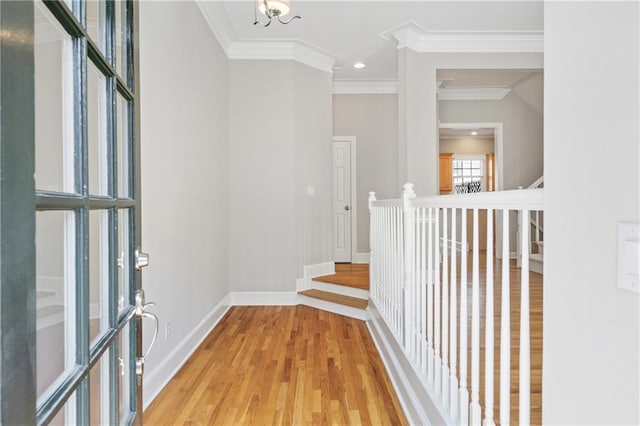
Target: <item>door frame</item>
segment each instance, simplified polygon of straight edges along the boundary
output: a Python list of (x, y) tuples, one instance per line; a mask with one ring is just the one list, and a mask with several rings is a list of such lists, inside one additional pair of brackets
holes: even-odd
[[(90, 60), (106, 80), (107, 122), (114, 122), (115, 98), (118, 92), (139, 111), (138, 61), (132, 63), (133, 47), (127, 49), (127, 59), (131, 67), (120, 75), (108, 53), (113, 48), (115, 29), (109, 26), (105, 51), (89, 42), (84, 5), (74, 0), (71, 6), (60, 0), (39, 4), (53, 16), (73, 40), (74, 96), (73, 114), (74, 176), (73, 190), (58, 191), (36, 190), (35, 173), (36, 158), (35, 54), (34, 8), (40, 0), (28, 1), (0, 2), (0, 27), (7, 36), (0, 39), (0, 145), (0, 285), (0, 347), (2, 354), (0, 365), (0, 424), (25, 424), (48, 423), (69, 401), (77, 423), (89, 423), (89, 375), (98, 362), (105, 362), (110, 371), (107, 382), (102, 382), (103, 389), (110, 389), (106, 394), (101, 393), (101, 400), (110, 399), (109, 411), (101, 411), (113, 421), (142, 424), (142, 408), (140, 401), (141, 390), (135, 375), (136, 353), (130, 353), (124, 363), (129, 365), (129, 397), (125, 417), (120, 419), (117, 404), (117, 352), (120, 336), (133, 343), (140, 340), (140, 323), (133, 305), (135, 292), (141, 285), (140, 273), (129, 281), (129, 300), (126, 310), (118, 311), (116, 304), (117, 289), (113, 279), (116, 262), (114, 255), (117, 209), (128, 209), (140, 218), (139, 167), (130, 165), (130, 196), (121, 196), (115, 184), (115, 132), (111, 129), (107, 132), (108, 159), (108, 195), (90, 195), (88, 186), (87, 162), (87, 65)], [(64, 371), (43, 401), (38, 401), (37, 388), (36, 329), (36, 211), (72, 211), (76, 228), (73, 276), (75, 281), (72, 297), (76, 327), (73, 333), (75, 365)], [(104, 301), (107, 325), (93, 344), (89, 340), (88, 216), (91, 208), (102, 212), (109, 222), (108, 260), (104, 261), (109, 269), (108, 300)], [(133, 1), (125, 10), (128, 24), (127, 43), (138, 41), (137, 2)], [(126, 237), (131, 249), (140, 243), (140, 222), (129, 218), (130, 228), (135, 236)], [(139, 129), (127, 145), (139, 163)], [(130, 133), (134, 124), (138, 130), (139, 114), (127, 109)], [(113, 23), (113, 3), (106, 3), (107, 23)], [(128, 336), (120, 333), (126, 324), (130, 324)], [(128, 268), (133, 269), (133, 256), (129, 256)]]
[(438, 128), (463, 130), (467, 129), (488, 128), (492, 128), (494, 132), (495, 170), (495, 190), (499, 191), (503, 189), (503, 123), (501, 122), (453, 122), (449, 123), (440, 123)]
[[(351, 185), (350, 192), (351, 204), (350, 208), (351, 212), (350, 221), (351, 233), (351, 263), (357, 263), (357, 211), (358, 213), (357, 204), (357, 171), (356, 167), (357, 163), (356, 159), (357, 147), (357, 140), (356, 136), (333, 136), (332, 141), (332, 147), (334, 142), (346, 142), (350, 144), (350, 181)], [(332, 235), (335, 235), (335, 221), (332, 221)], [(335, 198), (335, 194), (332, 194), (332, 203)], [(332, 173), (334, 167), (332, 155)]]

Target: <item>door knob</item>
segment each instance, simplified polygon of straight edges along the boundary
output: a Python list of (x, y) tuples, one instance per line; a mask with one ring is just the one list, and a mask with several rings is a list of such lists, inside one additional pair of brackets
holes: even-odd
[(349, 211), (350, 209), (350, 208), (348, 205), (344, 207), (345, 212), (346, 211)]

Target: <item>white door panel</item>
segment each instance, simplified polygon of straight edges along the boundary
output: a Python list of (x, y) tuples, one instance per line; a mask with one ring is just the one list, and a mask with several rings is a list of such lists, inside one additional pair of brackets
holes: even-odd
[(334, 262), (351, 262), (351, 211), (351, 147), (349, 142), (343, 141), (337, 141), (333, 143), (333, 164), (334, 224)]

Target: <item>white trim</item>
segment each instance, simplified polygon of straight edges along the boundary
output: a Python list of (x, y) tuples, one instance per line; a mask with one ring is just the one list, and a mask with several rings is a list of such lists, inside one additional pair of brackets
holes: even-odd
[(341, 295), (363, 299), (369, 299), (369, 291), (361, 289), (350, 287), (338, 284), (327, 283), (318, 281), (310, 281), (309, 287), (300, 289), (297, 291), (302, 291), (310, 289), (316, 289), (333, 293)]
[[(356, 136), (333, 136), (333, 143), (338, 142), (348, 142), (350, 145), (351, 174), (350, 178), (351, 186), (351, 262), (355, 262), (357, 255), (357, 178), (357, 163), (356, 159), (357, 153), (357, 140)], [(332, 228), (333, 235), (335, 235), (335, 229)], [(332, 200), (334, 200), (335, 196), (332, 196)]]
[(511, 90), (510, 88), (494, 87), (449, 87), (445, 88), (438, 89), (439, 100), (451, 101), (462, 100), (502, 100)]
[(222, 299), (222, 300), (173, 350), (159, 365), (148, 373), (144, 375), (143, 396), (143, 406), (145, 410), (185, 363), (224, 316), (231, 306), (229, 294)]
[(397, 42), (397, 49), (405, 48), (405, 47), (421, 53), (544, 53), (544, 32), (538, 31), (430, 31), (423, 28), (414, 22), (409, 22), (383, 32), (380, 36), (387, 39), (395, 38)]
[(287, 306), (296, 305), (300, 303), (297, 292), (230, 292), (230, 304), (233, 306)]
[(222, 2), (201, 0), (195, 0), (195, 2), (205, 19), (205, 20), (227, 56), (229, 56), (229, 51), (233, 42), (238, 40), (238, 37), (234, 30), (225, 8)]
[(367, 310), (370, 318), (367, 322), (367, 326), (373, 339), (375, 345), (386, 369), (409, 424), (423, 425), (438, 424), (454, 424), (446, 413), (436, 404), (437, 399), (424, 384), (428, 382), (426, 375), (420, 374), (407, 357), (391, 331), (381, 317), (374, 303), (370, 300)]
[(361, 81), (353, 80), (333, 80), (333, 94), (398, 94), (398, 84), (397, 80), (365, 80)]
[(352, 263), (363, 264), (369, 264), (370, 260), (370, 253), (355, 253), (352, 259)]
[(365, 310), (352, 307), (307, 296), (301, 294), (299, 296), (299, 300), (301, 304), (340, 315), (346, 316), (364, 321), (369, 320), (369, 313)]
[(333, 73), (333, 67), (337, 60), (335, 56), (318, 47), (300, 40), (240, 40), (233, 27), (222, 1), (195, 0), (197, 5), (211, 30), (229, 59), (272, 60), (293, 60), (326, 72)]
[(316, 47), (306, 43), (296, 40), (295, 41), (281, 40), (271, 41), (234, 41), (227, 52), (230, 59), (271, 60), (294, 60), (322, 71), (333, 73), (333, 67), (336, 61), (336, 58)]
[(335, 263), (333, 262), (320, 263), (322, 264), (307, 265), (303, 267), (303, 277), (296, 280), (296, 291), (300, 291), (312, 288), (312, 278), (322, 276), (335, 274)]
[(504, 150), (503, 148), (504, 144), (503, 135), (503, 123), (499, 122), (487, 123), (489, 122), (468, 122), (464, 123), (440, 123), (438, 128), (455, 129), (466, 129), (489, 128), (494, 128), (495, 174), (495, 190), (500, 192), (503, 188), (503, 154)]

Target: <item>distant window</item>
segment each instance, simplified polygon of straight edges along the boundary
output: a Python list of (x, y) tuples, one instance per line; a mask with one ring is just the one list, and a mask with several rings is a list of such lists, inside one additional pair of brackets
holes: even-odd
[(454, 192), (457, 193), (478, 192), (484, 189), (484, 159), (457, 159), (453, 158), (453, 176)]

